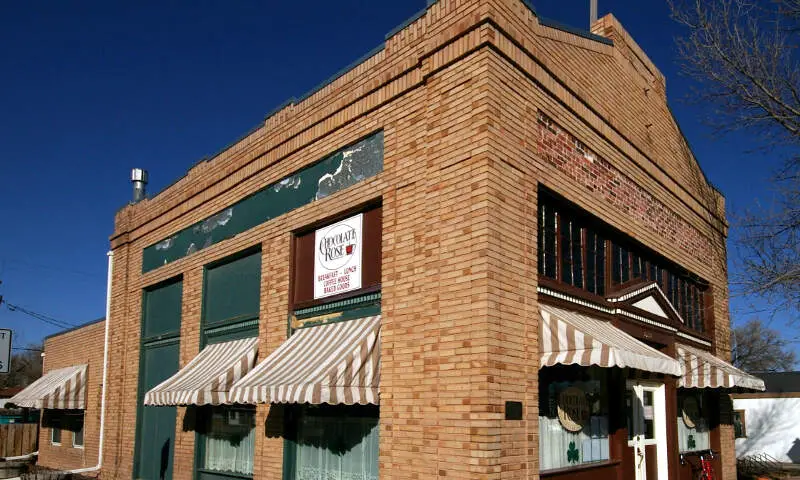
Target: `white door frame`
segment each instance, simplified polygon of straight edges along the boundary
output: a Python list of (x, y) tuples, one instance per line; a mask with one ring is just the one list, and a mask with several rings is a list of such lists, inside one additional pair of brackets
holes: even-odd
[[(628, 445), (634, 449), (634, 462), (635, 480), (668, 480), (668, 458), (666, 425), (667, 427), (665, 384), (660, 382), (629, 380), (625, 386), (633, 392), (632, 405), (632, 412), (633, 423), (631, 427), (636, 434), (632, 440), (628, 440)], [(645, 391), (652, 392), (653, 397), (652, 414), (654, 433), (654, 438), (646, 439), (644, 435), (644, 423), (645, 413), (643, 405), (643, 399)], [(646, 473), (646, 460), (643, 448), (648, 445), (656, 445), (657, 479), (648, 479)]]

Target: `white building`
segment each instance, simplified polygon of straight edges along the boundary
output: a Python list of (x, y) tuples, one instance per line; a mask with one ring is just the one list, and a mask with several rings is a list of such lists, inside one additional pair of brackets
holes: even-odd
[(736, 433), (736, 454), (739, 458), (753, 455), (766, 454), (781, 462), (800, 464), (800, 400), (800, 372), (787, 372), (783, 373), (767, 373), (759, 374), (766, 384), (765, 392), (749, 393), (738, 393), (732, 395), (735, 413), (734, 422)]

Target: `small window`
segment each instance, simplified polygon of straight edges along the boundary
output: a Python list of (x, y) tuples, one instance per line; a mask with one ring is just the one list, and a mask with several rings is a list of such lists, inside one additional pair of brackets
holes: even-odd
[(72, 443), (73, 447), (78, 448), (84, 448), (84, 424), (82, 419), (79, 424), (73, 432), (73, 439)]
[(747, 438), (745, 410), (733, 410), (733, 423), (735, 438)]
[(51, 444), (56, 445), (61, 445), (62, 433), (62, 429), (54, 426), (52, 427), (51, 428)]

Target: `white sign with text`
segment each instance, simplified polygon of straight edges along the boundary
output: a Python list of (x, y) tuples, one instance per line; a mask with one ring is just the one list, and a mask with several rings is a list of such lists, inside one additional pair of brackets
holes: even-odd
[(315, 234), (314, 298), (318, 299), (360, 289), (362, 282), (362, 236), (363, 214), (359, 214), (334, 224), (318, 229)]
[(12, 331), (8, 329), (0, 329), (0, 373), (9, 373), (12, 347)]

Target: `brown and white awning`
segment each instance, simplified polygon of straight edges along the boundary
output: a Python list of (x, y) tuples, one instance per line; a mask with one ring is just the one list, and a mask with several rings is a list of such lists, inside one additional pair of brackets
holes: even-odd
[(544, 305), (540, 307), (541, 316), (540, 331), (541, 367), (552, 366), (556, 364), (590, 366), (630, 368), (656, 373), (680, 376), (682, 372), (680, 362), (639, 341), (606, 321), (563, 309)]
[(180, 405), (216, 405), (233, 403), (229, 394), (230, 387), (249, 372), (254, 366), (258, 348), (258, 338), (247, 338), (238, 340), (208, 345), (184, 367), (171, 377), (156, 386), (145, 394), (144, 404), (153, 406)]
[(685, 373), (679, 380), (678, 386), (686, 388), (741, 388), (764, 391), (765, 387), (764, 381), (741, 370), (708, 352), (683, 344), (676, 344), (677, 357), (684, 369)]
[(236, 383), (231, 390), (232, 401), (240, 403), (379, 404), (380, 338), (380, 315), (318, 326), (300, 329), (246, 376)]
[(85, 409), (86, 385), (86, 377), (87, 365), (83, 364), (49, 371), (37, 380), (6, 402), (22, 407), (52, 409)]

